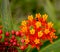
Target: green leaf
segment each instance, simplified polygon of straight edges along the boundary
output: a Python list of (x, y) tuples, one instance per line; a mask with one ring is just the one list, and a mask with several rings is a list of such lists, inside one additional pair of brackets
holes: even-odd
[(58, 20), (57, 19), (56, 11), (53, 5), (50, 1), (51, 0), (45, 0), (44, 8), (46, 12), (49, 16), (49, 18), (48, 19), (54, 23), (54, 28), (55, 26), (56, 30), (59, 30), (60, 28), (60, 24), (59, 26), (60, 21)]
[(19, 30), (19, 29), (17, 24), (13, 24), (14, 27), (12, 28), (15, 30)]
[(17, 52), (24, 52), (20, 50), (20, 49), (16, 49), (19, 51)]
[(32, 52), (32, 49), (30, 45), (29, 45), (26, 52)]
[(51, 2), (49, 1), (51, 0), (46, 0), (46, 5), (45, 3), (44, 8), (46, 12), (49, 16), (52, 21), (56, 23), (57, 20), (55, 10)]
[(60, 52), (60, 39), (58, 40), (52, 44), (49, 45), (39, 51), (40, 52)]
[(6, 32), (6, 31), (10, 31), (12, 28), (12, 22), (11, 13), (10, 9), (9, 0), (2, 0), (1, 7), (2, 19), (3, 30)]

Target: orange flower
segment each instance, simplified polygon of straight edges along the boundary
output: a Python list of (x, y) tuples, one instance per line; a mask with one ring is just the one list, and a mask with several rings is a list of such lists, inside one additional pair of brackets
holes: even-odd
[(28, 44), (30, 42), (29, 38), (26, 38), (25, 40), (25, 44)]
[(41, 26), (41, 22), (37, 21), (36, 23), (36, 27), (39, 28)]
[(47, 18), (49, 16), (47, 14), (43, 14), (45, 15), (42, 15), (43, 19), (44, 22)]
[(30, 32), (30, 34), (35, 34), (35, 30), (33, 29), (31, 29)]
[(49, 29), (45, 29), (44, 32), (46, 34), (48, 34), (50, 32)]
[(25, 26), (26, 27), (22, 27), (21, 30), (23, 32), (27, 32), (27, 27)]
[(41, 14), (39, 12), (37, 15), (36, 13), (36, 18), (38, 18), (38, 20), (41, 16)]
[(42, 37), (43, 36), (43, 32), (41, 31), (39, 32), (38, 33), (38, 37)]
[(53, 27), (53, 23), (52, 22), (48, 22), (47, 26), (48, 24), (48, 28), (49, 28)]
[(24, 21), (26, 20), (22, 21), (21, 25), (24, 26), (26, 26), (26, 21)]
[(39, 44), (40, 42), (40, 40), (36, 38), (35, 41), (34, 39), (35, 44)]
[(32, 21), (33, 20), (33, 16), (31, 15), (32, 16), (28, 16), (28, 20)]
[[(46, 21), (48, 17), (49, 16), (45, 14), (41, 16), (41, 14), (40, 13), (36, 14), (36, 17), (34, 19), (32, 15), (30, 16), (28, 16), (28, 20), (22, 21), (22, 25), (20, 26), (22, 26), (20, 32), (21, 30), (24, 35), (25, 39), (25, 44), (24, 45), (31, 45), (32, 47), (36, 47), (38, 50), (41, 45), (41, 43), (45, 43), (42, 41), (50, 40), (48, 41), (53, 42), (53, 39), (56, 39), (57, 37), (55, 34), (55, 29), (53, 27), (53, 23), (52, 22), (48, 22)], [(37, 20), (36, 21), (36, 19), (37, 19)], [(24, 32), (25, 32), (25, 33), (24, 34)], [(27, 37), (28, 37), (28, 38), (27, 39)], [(27, 47), (28, 47), (29, 46), (27, 46)]]

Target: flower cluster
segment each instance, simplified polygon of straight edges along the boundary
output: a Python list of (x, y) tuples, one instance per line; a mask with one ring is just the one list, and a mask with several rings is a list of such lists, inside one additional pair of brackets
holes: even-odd
[[(0, 30), (0, 51), (6, 52), (4, 51), (13, 52), (11, 51), (15, 52), (19, 52), (18, 51), (16, 48), (23, 50), (24, 50), (25, 47), (23, 45), (21, 46), (22, 39), (21, 41), (20, 39), (23, 35), (19, 32), (21, 31), (17, 31), (13, 30), (10, 32), (5, 32), (5, 35), (1, 29)], [(18, 40), (18, 38), (19, 38), (19, 39)], [(3, 41), (2, 42), (2, 40), (3, 40)]]
[(24, 39), (23, 37), (24, 43), (21, 43), (27, 46), (27, 48), (30, 44), (32, 48), (36, 47), (38, 50), (39, 48), (44, 42), (44, 41), (48, 40), (52, 43), (54, 38), (55, 39), (58, 37), (55, 35), (55, 31), (56, 31), (53, 27), (53, 23), (51, 22), (47, 22), (48, 15), (46, 14), (42, 15), (40, 13), (36, 14), (35, 18), (34, 19), (32, 15), (28, 16), (28, 20), (26, 20), (22, 21), (20, 28), (20, 31), (23, 35), (24, 33)]
[[(19, 51), (15, 48), (17, 47), (19, 49), (23, 50), (29, 46), (29, 44), (32, 48), (36, 48), (35, 47), (39, 50), (40, 46), (47, 40), (48, 40), (52, 43), (54, 38), (55, 40), (57, 37), (55, 34), (56, 31), (53, 27), (53, 23), (51, 22), (47, 22), (47, 17), (49, 16), (45, 14), (41, 16), (41, 14), (39, 13), (37, 14), (36, 15), (34, 19), (32, 15), (30, 16), (28, 16), (28, 20), (26, 20), (22, 21), (20, 28), (19, 26), (20, 30), (18, 31), (13, 30), (10, 32), (11, 31), (7, 32), (4, 32), (3, 34), (2, 27), (1, 25), (0, 28), (0, 51), (4, 51), (3, 52), (7, 51), (10, 52), (8, 51), (13, 52), (11, 51), (15, 52), (17, 52)], [(2, 41), (3, 39), (3, 43)], [(4, 36), (3, 37), (3, 35), (4, 35)]]

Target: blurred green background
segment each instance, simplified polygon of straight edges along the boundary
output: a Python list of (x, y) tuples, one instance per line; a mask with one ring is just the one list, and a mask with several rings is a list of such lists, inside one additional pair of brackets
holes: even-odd
[[(31, 15), (35, 15), (37, 13), (45, 14), (45, 13), (49, 15), (48, 21), (52, 21), (54, 24), (54, 26), (56, 30), (56, 34), (58, 37), (58, 39), (53, 41), (55, 42), (52, 44), (51, 45), (49, 41), (45, 42), (43, 46), (42, 45), (40, 51), (38, 51), (35, 49), (32, 50), (32, 52), (60, 52), (60, 0), (9, 0), (11, 12), (12, 19), (14, 24), (12, 25), (14, 25), (14, 29), (17, 30), (18, 29), (17, 26), (19, 26), (21, 21), (28, 18), (27, 17), (27, 16), (33, 14)], [(1, 16), (1, 6), (0, 8), (0, 18)], [(0, 0), (0, 7), (1, 5), (2, 2), (1, 1), (3, 0)], [(0, 26), (1, 24), (1, 17), (0, 19)], [(6, 1), (7, 3), (7, 0)], [(3, 4), (4, 4), (4, 3), (3, 2)], [(9, 14), (9, 11), (8, 12)]]

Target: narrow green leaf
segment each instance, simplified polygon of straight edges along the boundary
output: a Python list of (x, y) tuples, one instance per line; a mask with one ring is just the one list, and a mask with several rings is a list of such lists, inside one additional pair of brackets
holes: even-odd
[(32, 52), (32, 49), (30, 45), (29, 45), (26, 52)]
[(40, 52), (60, 52), (60, 39), (58, 40), (52, 44), (49, 45), (39, 51)]
[(9, 0), (2, 0), (1, 9), (2, 16), (2, 20), (3, 30), (6, 31), (10, 31), (12, 28), (12, 24), (11, 13), (10, 9)]
[(46, 5), (44, 5), (45, 10), (49, 16), (52, 21), (56, 23), (57, 21), (55, 10), (53, 6), (50, 1), (51, 0), (46, 0)]

